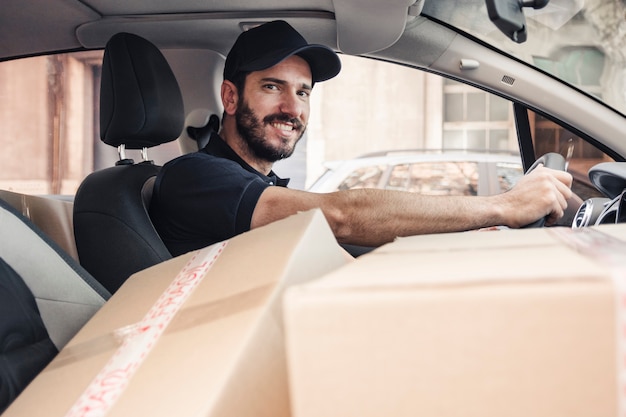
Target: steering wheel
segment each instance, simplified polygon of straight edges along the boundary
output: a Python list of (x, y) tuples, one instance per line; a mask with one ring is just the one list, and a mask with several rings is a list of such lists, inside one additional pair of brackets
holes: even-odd
[[(538, 165), (543, 164), (545, 167), (557, 170), (566, 171), (566, 161), (564, 157), (560, 154), (555, 152), (551, 152), (545, 154), (536, 160), (532, 165), (526, 172), (526, 175), (536, 168)], [(544, 226), (547, 216), (541, 218), (536, 221), (529, 224), (522, 228), (539, 228)]]

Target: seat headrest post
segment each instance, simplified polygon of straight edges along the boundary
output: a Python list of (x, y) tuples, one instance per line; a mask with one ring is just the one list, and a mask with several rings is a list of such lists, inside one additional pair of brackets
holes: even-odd
[(126, 158), (125, 151), (125, 144), (120, 144), (118, 147), (118, 152), (119, 160), (127, 159)]
[(134, 160), (132, 159), (127, 158), (125, 152), (125, 145), (121, 143), (118, 147), (118, 153), (119, 159), (116, 163), (116, 165), (130, 165), (134, 164)]

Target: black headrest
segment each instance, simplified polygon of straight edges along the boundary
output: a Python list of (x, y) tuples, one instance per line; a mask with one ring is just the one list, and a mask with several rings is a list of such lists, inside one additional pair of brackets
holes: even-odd
[(127, 149), (139, 149), (169, 142), (177, 138), (182, 131), (184, 122), (184, 108), (180, 88), (168, 63), (158, 48), (146, 39), (130, 33), (118, 33), (109, 40), (105, 48), (102, 69), (100, 107), (100, 128), (102, 141), (115, 147), (124, 144)]

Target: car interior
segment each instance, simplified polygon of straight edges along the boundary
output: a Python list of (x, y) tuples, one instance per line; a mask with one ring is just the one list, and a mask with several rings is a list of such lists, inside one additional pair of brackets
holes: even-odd
[[(132, 274), (171, 257), (151, 222), (148, 211), (154, 178), (160, 167), (147, 157), (149, 148), (175, 140), (182, 129), (184, 113), (182, 99), (178, 84), (166, 60), (156, 46), (141, 37), (126, 33), (119, 33), (112, 37), (105, 47), (101, 88), (100, 127), (102, 140), (107, 144), (119, 149), (119, 159), (114, 166), (94, 172), (85, 178), (75, 195), (73, 218), (77, 250), (82, 265), (112, 293)], [(143, 160), (137, 162), (125, 156), (125, 149), (141, 149)]]
[[(2, 229), (6, 236), (20, 236), (16, 243), (3, 238), (0, 265), (4, 318), (0, 335), (5, 365), (0, 373), (5, 389), (0, 400), (0, 410), (6, 408), (34, 376), (38, 374), (78, 330), (121, 285), (133, 273), (172, 258), (153, 226), (148, 213), (153, 181), (160, 167), (148, 158), (148, 149), (177, 139), (182, 128), (184, 115), (180, 90), (168, 62), (156, 46), (142, 37), (127, 33), (118, 33), (105, 46), (101, 90), (101, 140), (118, 149), (119, 159), (114, 166), (97, 171), (87, 176), (77, 191), (73, 202), (31, 196), (3, 191), (0, 201)], [(141, 149), (142, 161), (136, 162), (125, 154), (125, 149)], [(37, 225), (47, 229), (45, 234)], [(19, 212), (19, 207), (28, 217)]]
[(1, 353), (2, 357), (0, 375), (3, 389), (0, 395), (0, 410), (4, 410), (10, 403), (108, 299), (112, 294), (55, 242), (12, 206), (0, 198), (0, 226), (4, 236), (11, 236), (15, 239), (1, 239), (0, 246), (2, 256), (0, 260), (0, 307), (3, 319), (0, 328)]
[[(274, 18), (286, 18), (300, 29), (310, 42), (326, 44), (346, 54), (394, 62), (465, 82), (502, 96), (515, 97), (514, 111), (519, 117), (518, 133), (522, 160), (527, 171), (558, 149), (544, 149), (534, 138), (527, 115), (533, 113), (542, 115), (540, 102), (569, 102), (567, 109), (556, 106), (551, 116), (601, 151), (600, 163), (589, 171), (589, 181), (599, 192), (582, 199), (580, 206), (570, 208), (564, 226), (584, 227), (596, 224), (626, 222), (626, 190), (624, 116), (588, 96), (576, 96), (551, 75), (529, 71), (520, 61), (507, 61), (483, 43), (457, 33), (445, 23), (421, 15), (422, 11), (434, 13), (438, 6), (427, 0), (356, 1), (352, 0), (267, 2), (258, 8), (249, 5), (232, 12), (217, 11), (221, 3), (228, 10), (227, 0), (214, 2), (213, 10), (204, 10), (197, 1), (157, 2), (150, 7), (137, 6), (136, 2), (76, 1), (55, 0), (44, 8), (39, 1), (8, 0), (2, 8), (41, 25), (38, 31), (20, 21), (0, 19), (0, 35), (4, 39), (23, 38), (20, 42), (4, 42), (0, 47), (0, 59), (34, 55), (48, 51), (103, 51), (99, 104), (100, 146), (105, 145), (111, 165), (88, 174), (70, 199), (62, 196), (36, 196), (0, 189), (0, 286), (0, 305), (5, 317), (0, 327), (3, 362), (0, 378), (10, 390), (0, 392), (0, 413), (81, 327), (133, 273), (172, 258), (148, 217), (153, 181), (162, 164), (149, 156), (158, 154), (157, 146), (175, 144), (182, 154), (201, 149), (210, 131), (217, 130), (222, 109), (219, 100), (219, 82), (228, 48), (243, 29)], [(43, 18), (50, 7), (68, 30), (57, 30), (57, 21)], [(350, 254), (358, 257), (372, 249), (345, 245)], [(511, 37), (527, 36), (518, 28), (508, 32)], [(559, 159), (557, 169), (567, 169), (568, 160)], [(473, 62), (480, 62), (481, 71), (476, 71)], [(543, 226), (542, 218), (533, 227)]]

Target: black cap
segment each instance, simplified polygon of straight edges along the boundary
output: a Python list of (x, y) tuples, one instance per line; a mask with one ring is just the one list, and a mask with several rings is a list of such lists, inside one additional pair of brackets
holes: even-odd
[(307, 61), (311, 70), (313, 83), (327, 80), (337, 75), (341, 68), (341, 63), (336, 53), (331, 49), (323, 45), (310, 44), (291, 26), (286, 21), (278, 20), (263, 24), (242, 33), (237, 39), (227, 57), (224, 70), (224, 79), (232, 81), (237, 73), (259, 71), (272, 67), (288, 57), (294, 55), (298, 55)]

